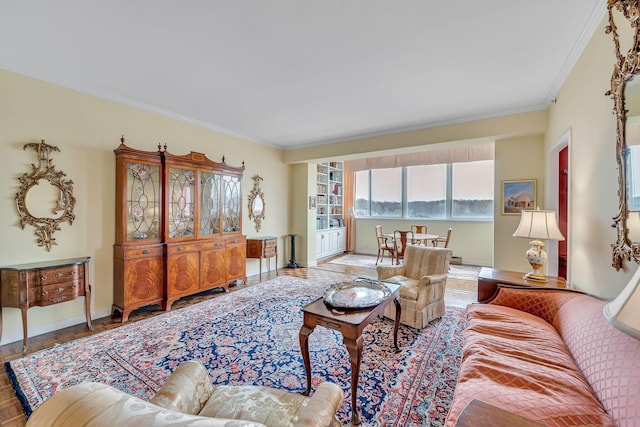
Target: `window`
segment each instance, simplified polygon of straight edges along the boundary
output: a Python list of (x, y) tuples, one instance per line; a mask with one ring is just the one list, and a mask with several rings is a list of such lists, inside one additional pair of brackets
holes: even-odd
[(375, 169), (356, 172), (355, 212), (357, 216), (427, 219), (492, 219), (494, 210), (494, 160), (471, 162), (413, 166), (401, 168)]
[(402, 217), (402, 168), (391, 168), (389, 169), (379, 169), (371, 170), (371, 190), (370, 216), (398, 217)]
[(446, 218), (447, 170), (447, 164), (440, 164), (436, 165), (429, 165), (406, 167), (407, 180), (407, 217), (412, 218)]
[(452, 202), (451, 213), (451, 218), (492, 218), (494, 206), (493, 202), (494, 184), (494, 162), (491, 160), (487, 161), (481, 161), (461, 163), (455, 163), (451, 165), (452, 171), (452, 193), (451, 198)]
[(370, 202), (369, 191), (370, 187), (369, 182), (369, 175), (370, 175), (368, 170), (356, 172), (355, 181), (355, 208), (354, 208), (356, 216), (370, 216)]

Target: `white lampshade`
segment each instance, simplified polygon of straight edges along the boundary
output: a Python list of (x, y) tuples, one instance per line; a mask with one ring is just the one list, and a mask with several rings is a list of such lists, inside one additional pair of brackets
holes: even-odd
[(530, 238), (544, 240), (564, 240), (564, 237), (560, 231), (556, 221), (556, 216), (555, 211), (545, 210), (522, 210), (520, 223), (513, 236), (516, 237)]
[(640, 339), (640, 268), (638, 268), (629, 282), (619, 295), (612, 301), (603, 307), (603, 313), (606, 319), (615, 327), (636, 338)]
[(524, 279), (546, 282), (547, 280), (541, 271), (547, 260), (547, 254), (543, 249), (545, 243), (540, 240), (565, 240), (557, 225), (555, 211), (541, 210), (522, 210), (520, 222), (513, 236), (518, 237), (533, 239), (530, 243), (532, 246), (526, 253), (526, 257), (532, 268), (532, 271), (524, 275)]

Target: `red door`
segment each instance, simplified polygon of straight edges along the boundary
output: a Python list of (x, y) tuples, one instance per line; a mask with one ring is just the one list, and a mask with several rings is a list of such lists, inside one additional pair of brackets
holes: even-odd
[(558, 204), (558, 227), (565, 238), (566, 239), (558, 242), (558, 276), (567, 279), (567, 243), (568, 239), (567, 230), (568, 200), (568, 182), (569, 178), (568, 161), (568, 147), (564, 147), (559, 153), (558, 181), (559, 185), (558, 192), (559, 197)]

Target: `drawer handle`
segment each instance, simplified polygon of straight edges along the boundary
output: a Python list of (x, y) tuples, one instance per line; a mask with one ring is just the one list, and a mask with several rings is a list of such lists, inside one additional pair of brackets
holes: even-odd
[(177, 250), (179, 251), (183, 251), (184, 248), (182, 247), (178, 247)]
[(42, 281), (47, 280), (48, 276), (44, 275), (42, 275), (41, 278)]
[(148, 254), (151, 252), (147, 249), (145, 250), (143, 250), (143, 254)]
[(42, 295), (44, 296), (48, 295), (48, 291), (42, 291)]
[(59, 293), (65, 290), (63, 287), (59, 287), (54, 290), (56, 291), (54, 292)]
[(342, 325), (338, 323), (327, 321), (322, 321), (318, 324), (334, 329), (341, 329), (341, 327)]
[(238, 241), (239, 240), (235, 239), (234, 238), (233, 243), (238, 243)]
[(76, 283), (75, 285), (74, 283), (71, 287), (71, 289), (76, 289), (77, 287)]
[(54, 275), (57, 279), (58, 278), (62, 277), (63, 274), (61, 273), (57, 273)]
[(221, 246), (221, 243), (217, 242), (215, 244), (216, 248), (217, 247)]

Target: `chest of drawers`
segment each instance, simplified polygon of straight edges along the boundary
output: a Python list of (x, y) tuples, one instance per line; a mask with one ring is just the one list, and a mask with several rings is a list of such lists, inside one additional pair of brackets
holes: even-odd
[(247, 239), (246, 254), (246, 259), (252, 258), (259, 259), (260, 279), (261, 282), (262, 264), (262, 259), (267, 259), (269, 263), (268, 268), (270, 271), (270, 261), (271, 257), (275, 257), (276, 269), (276, 275), (278, 275), (277, 264), (278, 264), (277, 249), (277, 237), (265, 236), (267, 237), (249, 238)]
[(2, 307), (21, 308), (23, 331), (23, 352), (26, 352), (28, 336), (27, 319), (27, 311), (30, 307), (39, 306), (46, 306), (74, 300), (81, 296), (85, 297), (85, 309), (88, 328), (92, 330), (90, 307), (91, 288), (89, 282), (89, 265), (90, 257), (68, 259), (24, 264), (0, 267), (0, 339), (2, 332)]

